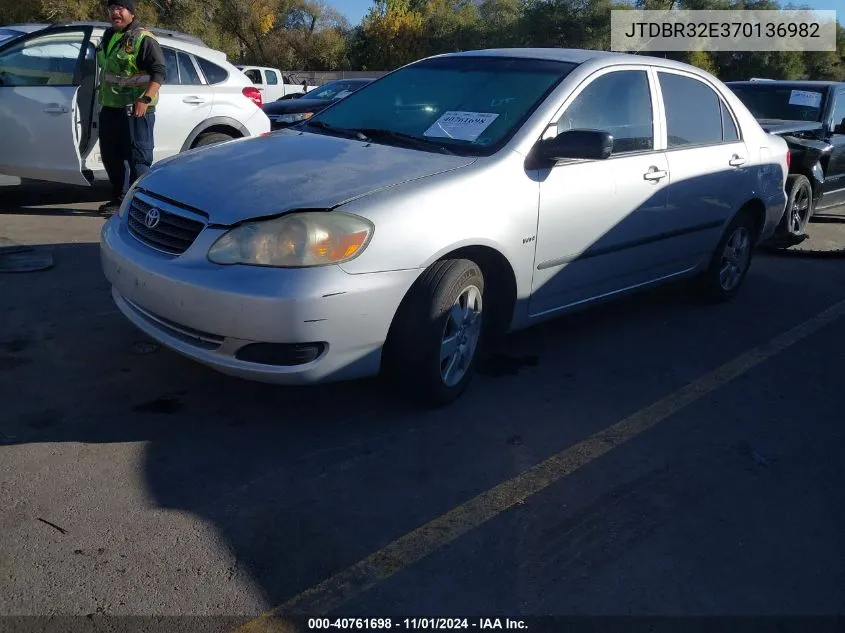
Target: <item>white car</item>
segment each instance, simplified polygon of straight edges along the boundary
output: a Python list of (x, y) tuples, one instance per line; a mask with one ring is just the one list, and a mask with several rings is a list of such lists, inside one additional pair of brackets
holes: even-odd
[(276, 68), (238, 65), (237, 68), (243, 72), (261, 92), (265, 103), (276, 101), (285, 98), (289, 98), (294, 95), (302, 94), (317, 87), (316, 85), (310, 85), (305, 82), (297, 82), (290, 77), (283, 74), (281, 70)]
[[(99, 150), (96, 46), (109, 24), (103, 23), (73, 23), (45, 28), (0, 44), (0, 130), (0, 173), (21, 178), (85, 185), (107, 178)], [(192, 148), (239, 138), (258, 136), (271, 130), (270, 121), (261, 108), (263, 102), (260, 92), (236, 67), (227, 61), (225, 53), (209, 48), (196, 38), (171, 31), (152, 29), (163, 50), (167, 66), (167, 80), (161, 89), (156, 118), (154, 163)]]

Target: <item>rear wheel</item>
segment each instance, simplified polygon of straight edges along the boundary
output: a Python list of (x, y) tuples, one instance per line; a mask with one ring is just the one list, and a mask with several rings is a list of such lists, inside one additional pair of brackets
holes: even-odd
[(754, 219), (750, 212), (743, 208), (734, 218), (717, 246), (707, 270), (700, 277), (700, 286), (704, 296), (710, 300), (719, 302), (730, 300), (738, 293), (750, 267), (753, 251), (756, 228)]
[(787, 184), (789, 195), (784, 216), (784, 233), (791, 240), (799, 241), (804, 239), (812, 210), (813, 193), (809, 179), (805, 176), (800, 174), (793, 174), (788, 177)]
[(219, 132), (209, 132), (207, 133), (200, 134), (193, 146), (195, 148), (217, 144), (233, 140), (234, 137), (228, 134)]
[(435, 406), (448, 404), (456, 399), (464, 392), (472, 377), (483, 326), (484, 279), (480, 267), (470, 260), (458, 259), (436, 262), (421, 276), (404, 301), (397, 314), (386, 344), (384, 370), (387, 378), (407, 396), (426, 405)]

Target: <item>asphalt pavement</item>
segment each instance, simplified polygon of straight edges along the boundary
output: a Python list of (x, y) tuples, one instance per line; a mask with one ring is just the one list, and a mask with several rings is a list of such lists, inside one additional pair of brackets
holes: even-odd
[(231, 379), (151, 344), (117, 312), (98, 264), (101, 191), (31, 184), (0, 188), (0, 237), (52, 254), (53, 266), (37, 273), (0, 273), (0, 615), (115, 615), (228, 616), (203, 630), (270, 630), (256, 615), (302, 607), (310, 615), (378, 617), (525, 617), (535, 615), (831, 615), (845, 612), (845, 389), (845, 265), (838, 259), (757, 254), (741, 295), (729, 305), (704, 306), (682, 287), (673, 286), (571, 316), (513, 335), (455, 406), (423, 413), (390, 396), (376, 380), (294, 390)]

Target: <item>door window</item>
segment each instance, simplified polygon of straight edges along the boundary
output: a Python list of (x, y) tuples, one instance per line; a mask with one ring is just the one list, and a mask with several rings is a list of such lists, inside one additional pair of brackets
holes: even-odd
[(722, 101), (714, 90), (699, 80), (672, 73), (659, 72), (658, 74), (666, 113), (668, 144), (669, 149), (696, 146), (720, 144), (727, 140), (734, 140), (730, 128), (723, 131), (724, 116), (728, 113), (723, 110)]
[(263, 83), (260, 71), (256, 69), (250, 69), (243, 72), (254, 84), (261, 84)]
[(833, 116), (833, 125), (834, 133), (838, 135), (845, 135), (845, 92), (840, 91), (834, 95), (836, 100), (834, 107)]
[(81, 51), (88, 38), (85, 31), (66, 31), (45, 35), (12, 45), (0, 55), (0, 86), (37, 86), (41, 85), (60, 86), (78, 85), (80, 79), (78, 71)]
[(720, 99), (722, 119), (723, 139), (726, 142), (735, 142), (739, 140), (739, 135), (738, 130), (730, 112), (726, 104)]
[(228, 72), (223, 68), (201, 57), (197, 56), (193, 59), (197, 61), (205, 77), (208, 84), (212, 85), (221, 83), (228, 79)]
[(265, 73), (268, 85), (278, 85), (278, 78), (277, 74), (273, 71), (267, 70)]
[(177, 52), (180, 81), (182, 85), (202, 85), (202, 82), (190, 56), (182, 51)]
[(569, 130), (582, 129), (603, 130), (613, 135), (613, 155), (654, 149), (653, 110), (647, 71), (626, 70), (607, 73), (592, 81), (572, 102), (558, 121), (557, 134)]
[(166, 76), (165, 83), (171, 85), (178, 85), (180, 82), (178, 65), (176, 51), (167, 47), (161, 47), (165, 59), (166, 69)]

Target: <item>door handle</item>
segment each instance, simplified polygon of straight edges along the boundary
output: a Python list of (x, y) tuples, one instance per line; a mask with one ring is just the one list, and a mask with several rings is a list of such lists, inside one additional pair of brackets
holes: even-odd
[(206, 100), (199, 97), (191, 96), (193, 97), (187, 97), (183, 99), (183, 103), (190, 104), (196, 104), (198, 105), (203, 104), (207, 101)]
[(739, 166), (743, 165), (746, 161), (746, 159), (736, 154), (734, 154), (732, 158), (729, 161), (729, 165), (734, 166)]
[(668, 173), (664, 170), (659, 170), (656, 166), (652, 166), (644, 175), (644, 180), (654, 181), (658, 181), (666, 177)]
[(55, 104), (48, 106), (43, 108), (43, 112), (51, 114), (63, 114), (69, 112), (69, 108), (65, 106), (61, 106)]

